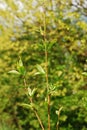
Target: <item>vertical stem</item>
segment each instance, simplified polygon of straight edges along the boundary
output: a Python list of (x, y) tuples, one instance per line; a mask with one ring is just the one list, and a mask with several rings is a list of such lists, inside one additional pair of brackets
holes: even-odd
[[(38, 114), (36, 109), (34, 107), (33, 109), (33, 113), (34, 111), (35, 115), (37, 118), (42, 130), (44, 130), (44, 127), (40, 117)], [(25, 90), (27, 90), (27, 85), (26, 81), (25, 76), (23, 77), (24, 81)], [(32, 97), (29, 98), (31, 104), (32, 103), (33, 103)]]
[[(47, 91), (49, 91), (49, 82), (48, 82), (48, 53), (47, 53), (47, 50), (46, 47), (45, 47), (45, 62), (47, 62), (45, 63), (45, 67), (46, 67), (46, 86), (47, 86)], [(50, 127), (52, 127), (50, 126), (50, 94), (48, 93), (48, 95), (47, 95), (47, 101), (48, 101), (48, 130), (52, 129)], [(46, 43), (45, 43), (46, 44)], [(46, 46), (46, 45), (45, 46)]]
[[(44, 127), (42, 122), (38, 114), (36, 109), (34, 107), (33, 110), (35, 114), (35, 115), (37, 118), (42, 130), (44, 130)], [(32, 97), (31, 96), (30, 101), (32, 104), (33, 102)]]
[[(46, 83), (47, 91), (49, 91), (49, 87), (48, 74), (48, 58), (47, 45), (46, 32), (46, 13), (45, 0), (44, 3), (44, 38), (45, 52), (45, 62), (46, 76)], [(47, 95), (48, 107), (48, 130), (51, 130), (50, 121), (50, 94)]]
[(56, 125), (57, 129), (58, 130), (59, 130), (59, 122), (60, 124), (59, 120), (61, 111), (63, 108), (64, 107), (60, 107), (60, 109), (58, 111), (58, 120)]
[(34, 112), (37, 118), (40, 125), (42, 129), (43, 130), (45, 130), (43, 126), (42, 122), (36, 110), (34, 110)]
[(48, 130), (52, 129), (51, 128), (50, 123), (50, 95), (48, 95)]

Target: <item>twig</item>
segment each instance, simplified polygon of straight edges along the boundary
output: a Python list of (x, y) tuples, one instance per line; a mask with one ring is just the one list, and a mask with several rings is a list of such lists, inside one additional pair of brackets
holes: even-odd
[[(33, 112), (34, 112), (37, 118), (40, 125), (42, 129), (43, 130), (45, 130), (41, 120), (38, 114), (36, 109), (34, 108), (33, 107)], [(33, 103), (32, 97), (31, 99), (30, 97), (30, 102)]]
[[(35, 108), (33, 108), (33, 112), (34, 112), (37, 118), (42, 130), (45, 130), (42, 122), (40, 117), (37, 112)], [(24, 78), (24, 82), (25, 90), (27, 90), (27, 85), (25, 77)], [(32, 97), (29, 98), (29, 99), (32, 104), (33, 102)]]
[(57, 114), (58, 114), (58, 120), (56, 125), (57, 129), (58, 130), (59, 130), (59, 120), (61, 111), (63, 108), (64, 107), (60, 107)]
[[(45, 62), (46, 76), (46, 83), (47, 91), (49, 91), (49, 87), (48, 78), (48, 58), (47, 45), (46, 32), (46, 13), (45, 0), (44, 2), (44, 7), (43, 5), (44, 11), (44, 38), (45, 52)], [(52, 129), (51, 128), (50, 123), (50, 95), (49, 93), (47, 97), (48, 105), (48, 130)]]

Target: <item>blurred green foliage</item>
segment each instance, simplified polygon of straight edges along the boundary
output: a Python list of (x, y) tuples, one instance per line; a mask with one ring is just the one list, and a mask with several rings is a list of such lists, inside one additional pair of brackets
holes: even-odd
[[(34, 114), (31, 110), (20, 106), (19, 103), (29, 103), (29, 101), (24, 90), (23, 83), (23, 77), (18, 75), (12, 75), (7, 72), (18, 69), (16, 67), (19, 57), (22, 57), (23, 62), (26, 69), (26, 77), (27, 83), (31, 89), (36, 88), (36, 91), (34, 95), (34, 101), (37, 107), (37, 111), (41, 118), (46, 130), (47, 128), (47, 109), (46, 105), (47, 103), (45, 98), (47, 94), (46, 91), (46, 87), (45, 80), (43, 75), (34, 75), (37, 73), (38, 65), (42, 66), (43, 70), (45, 70), (44, 43), (43, 45), (44, 21), (44, 6), (46, 13), (46, 37), (47, 41), (48, 61), (49, 84), (51, 88), (56, 88), (51, 93), (51, 129), (54, 130), (56, 129), (57, 117), (56, 112), (60, 107), (64, 107), (63, 108), (60, 115), (60, 130), (86, 130), (87, 128), (87, 76), (81, 73), (87, 72), (87, 23), (82, 19), (82, 15), (80, 11), (73, 9), (71, 5), (72, 1), (65, 0), (59, 1), (61, 0), (28, 0), (30, 1), (24, 0), (17, 1), (9, 0), (3, 0), (4, 8), (0, 9), (0, 54), (0, 123), (1, 121), (0, 128), (1, 130), (8, 129), (10, 130), (7, 126), (11, 127), (11, 130), (36, 130), (40, 130), (40, 127), (38, 123), (37, 119)], [(23, 75), (25, 73), (23, 68), (22, 67), (23, 71)]]

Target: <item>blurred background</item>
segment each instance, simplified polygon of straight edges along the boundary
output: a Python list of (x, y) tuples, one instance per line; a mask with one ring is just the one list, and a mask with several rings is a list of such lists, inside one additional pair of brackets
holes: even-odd
[[(37, 88), (34, 97), (34, 101), (37, 107), (38, 114), (39, 114), (44, 124), (45, 130), (47, 130), (47, 105), (45, 99), (46, 95), (45, 80), (43, 76), (39, 75), (35, 76), (34, 74), (36, 71), (36, 65), (38, 64), (45, 68), (45, 59), (43, 39), (44, 19), (45, 16), (46, 30), (47, 47), (48, 57), (48, 61), (49, 85), (53, 88), (55, 85), (56, 90), (52, 92), (51, 101), (51, 129), (56, 130), (56, 125), (58, 118), (55, 112), (57, 110), (61, 107), (63, 107), (60, 116), (60, 130), (87, 130), (87, 68), (87, 0), (34, 0), (0, 0), (0, 130), (41, 130), (37, 119), (32, 111), (23, 107), (17, 104), (21, 103), (30, 103), (25, 93), (23, 85), (23, 80), (21, 76), (13, 75), (7, 73), (11, 70), (16, 69), (16, 66), (20, 56), (21, 57), (27, 72), (26, 77), (27, 83), (30, 88)], [(85, 75), (82, 73), (85, 72)]]

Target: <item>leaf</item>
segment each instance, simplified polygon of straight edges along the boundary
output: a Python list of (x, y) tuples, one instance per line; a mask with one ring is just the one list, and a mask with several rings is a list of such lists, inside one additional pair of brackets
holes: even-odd
[(48, 49), (50, 50), (53, 46), (55, 43), (55, 41), (52, 42), (48, 44)]
[(44, 33), (44, 32), (40, 26), (40, 32), (43, 37)]
[(25, 69), (22, 61), (20, 57), (19, 63), (18, 61), (17, 66), (17, 68), (19, 72), (21, 75), (25, 75), (26, 74), (26, 70)]
[(33, 75), (39, 75), (40, 73), (41, 72), (37, 72)]
[(23, 63), (21, 58), (20, 57), (18, 64), (20, 67), (23, 67)]
[(81, 73), (85, 76), (87, 76), (87, 72), (85, 72)]
[(19, 68), (19, 73), (20, 71), (21, 75), (25, 75), (26, 73), (26, 71), (24, 67), (25, 66)]
[(20, 73), (19, 72), (15, 70), (12, 70), (7, 73), (10, 73), (20, 75)]
[(67, 117), (66, 115), (62, 115), (61, 117), (60, 115), (60, 120), (62, 121), (66, 121)]
[(31, 108), (29, 109), (33, 109), (33, 106), (35, 105), (31, 104), (22, 103), (20, 104), (19, 105), (28, 109)]
[(36, 89), (35, 87), (32, 91), (30, 87), (28, 87), (28, 93), (30, 97), (31, 95), (31, 98), (34, 94), (36, 90)]
[(39, 72), (40, 73), (37, 72), (36, 74), (45, 74), (45, 72), (43, 68), (39, 65), (36, 65), (36, 67)]
[(57, 110), (55, 112), (58, 116), (58, 110)]
[(60, 107), (59, 110), (57, 110), (55, 111), (57, 115), (60, 115), (61, 111), (63, 108), (64, 107)]
[(29, 96), (32, 96), (32, 92), (31, 88), (28, 87), (28, 92)]

